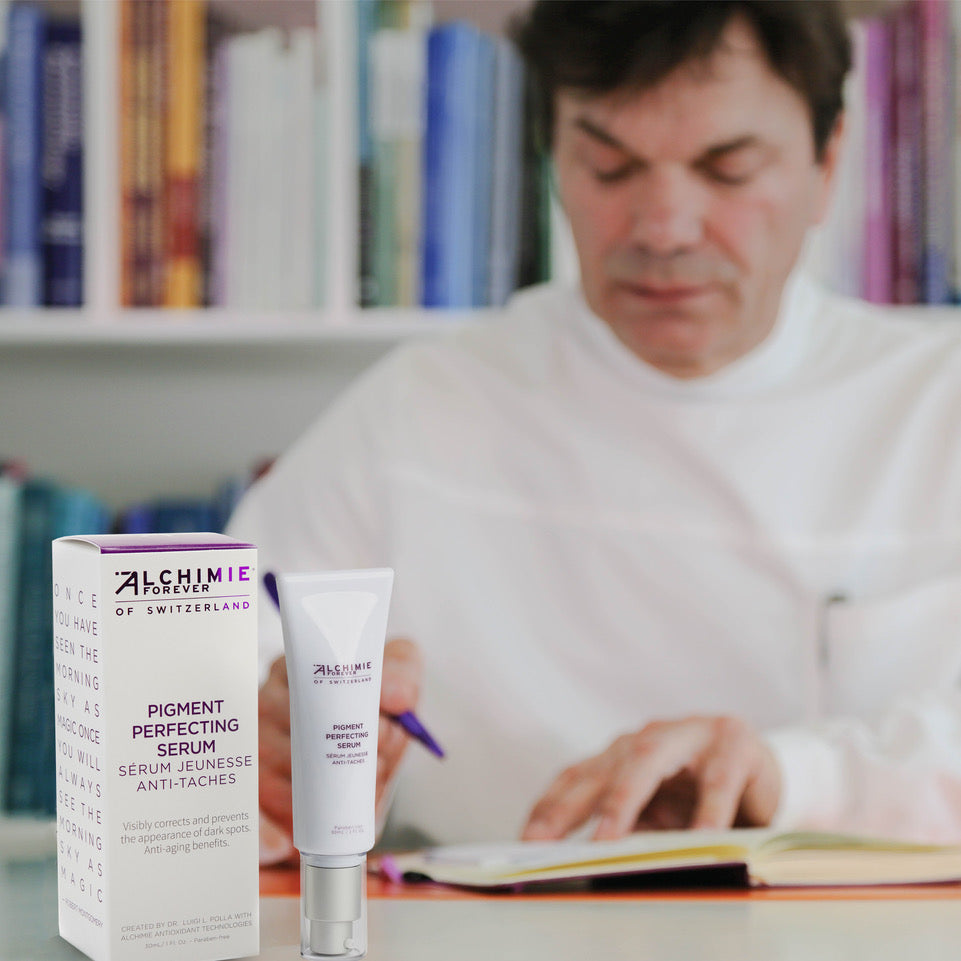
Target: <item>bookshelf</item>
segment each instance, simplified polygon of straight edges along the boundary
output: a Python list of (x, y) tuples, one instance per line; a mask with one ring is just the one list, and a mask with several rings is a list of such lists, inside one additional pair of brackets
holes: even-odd
[[(326, 249), (323, 307), (311, 310), (246, 310), (223, 308), (176, 310), (120, 307), (118, 89), (119, 4), (113, 0), (47, 0), (48, 9), (79, 15), (83, 28), (85, 300), (83, 308), (0, 309), (0, 434), (4, 439), (3, 456), (21, 458), (33, 474), (53, 476), (94, 490), (114, 509), (141, 497), (205, 495), (220, 478), (243, 474), (258, 459), (281, 452), (344, 386), (397, 343), (483, 318), (483, 311), (427, 311), (416, 309), (360, 309), (356, 303), (357, 235), (355, 4), (352, 0), (207, 0), (210, 13), (240, 32), (269, 26), (314, 28), (329, 93), (324, 190)], [(435, 21), (464, 16), (486, 30), (499, 30), (524, 0), (434, 0)]]

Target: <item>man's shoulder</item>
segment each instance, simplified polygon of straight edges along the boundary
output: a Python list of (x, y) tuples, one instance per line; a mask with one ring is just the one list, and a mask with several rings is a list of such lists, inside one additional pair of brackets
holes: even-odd
[(517, 375), (532, 374), (551, 349), (551, 345), (564, 335), (564, 317), (577, 307), (577, 293), (572, 287), (559, 284), (543, 284), (518, 291), (504, 307), (483, 312), (479, 319), (466, 322), (453, 329), (442, 329), (409, 342), (396, 349), (387, 359), (384, 366), (390, 376), (403, 379), (413, 378), (422, 383), (425, 376), (438, 375), (446, 379), (458, 373), (485, 372), (509, 376), (512, 372)]
[(824, 311), (831, 320), (832, 336), (842, 355), (858, 365), (891, 362), (898, 362), (906, 366), (925, 366), (933, 368), (953, 368), (961, 364), (961, 308), (951, 307), (881, 305), (828, 293), (822, 302)]

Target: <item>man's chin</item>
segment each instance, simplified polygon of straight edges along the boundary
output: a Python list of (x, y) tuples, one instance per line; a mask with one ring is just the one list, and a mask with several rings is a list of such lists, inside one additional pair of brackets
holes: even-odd
[(611, 325), (613, 331), (624, 346), (645, 363), (675, 377), (690, 378), (708, 375), (722, 367), (726, 361), (720, 356), (710, 323), (703, 320), (699, 322), (686, 318), (659, 318), (655, 320), (636, 321)]

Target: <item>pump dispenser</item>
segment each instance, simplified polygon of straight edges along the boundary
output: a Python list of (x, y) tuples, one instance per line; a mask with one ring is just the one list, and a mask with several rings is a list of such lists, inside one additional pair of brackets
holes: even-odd
[(301, 953), (304, 958), (327, 958), (334, 957), (361, 958), (366, 952), (366, 857), (329, 857), (301, 854), (302, 923), (301, 938)]

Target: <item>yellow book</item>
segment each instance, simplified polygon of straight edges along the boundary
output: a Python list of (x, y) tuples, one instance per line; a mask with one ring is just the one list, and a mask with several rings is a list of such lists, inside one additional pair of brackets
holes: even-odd
[[(724, 831), (673, 831), (637, 833), (619, 841), (543, 841), (454, 845), (431, 848), (409, 854), (384, 856), (382, 873), (409, 881), (424, 880), (471, 888), (506, 888), (543, 883), (650, 874), (683, 871), (697, 872), (699, 882), (710, 881), (709, 871), (741, 868), (745, 884), (758, 887), (892, 885), (961, 881), (961, 846), (910, 843), (858, 835), (811, 832), (779, 832), (767, 829), (733, 829)], [(730, 878), (730, 870), (716, 876)]]
[(169, 0), (167, 30), (167, 96), (165, 169), (165, 246), (164, 305), (170, 307), (195, 307), (201, 304), (202, 281), (199, 242), (199, 188), (203, 145), (205, 38), (206, 4), (201, 0)]

